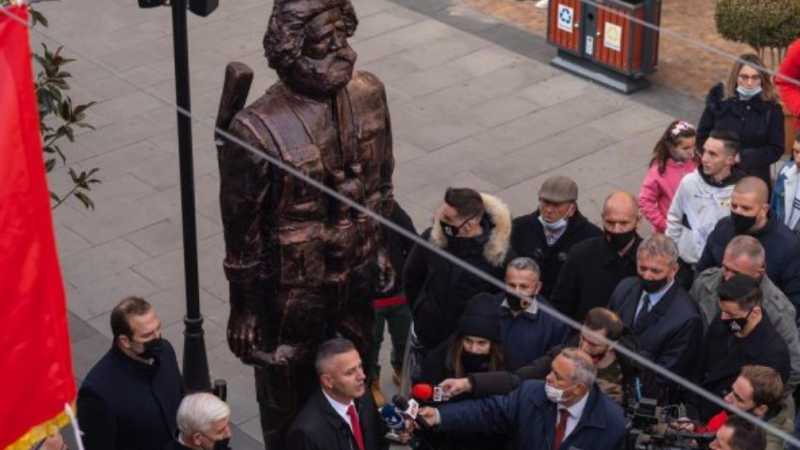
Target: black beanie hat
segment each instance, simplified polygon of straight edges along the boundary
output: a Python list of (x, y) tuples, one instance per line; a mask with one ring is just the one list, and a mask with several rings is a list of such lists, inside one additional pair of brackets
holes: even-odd
[(494, 296), (485, 293), (481, 293), (469, 300), (459, 323), (459, 334), (465, 336), (473, 336), (486, 339), (496, 343), (501, 343), (500, 304)]

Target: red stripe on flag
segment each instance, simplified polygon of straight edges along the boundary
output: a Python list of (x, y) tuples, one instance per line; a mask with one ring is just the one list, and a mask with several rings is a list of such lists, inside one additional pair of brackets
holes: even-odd
[[(42, 150), (27, 23), (29, 15), (25, 6), (13, 6), (0, 11), (0, 387), (0, 449), (25, 445), (23, 441), (41, 434), (42, 426), (63, 414), (65, 404), (75, 401), (75, 384), (71, 359), (65, 295), (56, 249)], [(8, 16), (22, 18), (23, 24)]]

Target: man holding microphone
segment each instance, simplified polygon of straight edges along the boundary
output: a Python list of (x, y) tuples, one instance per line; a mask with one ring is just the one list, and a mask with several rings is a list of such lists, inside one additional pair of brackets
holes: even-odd
[[(506, 395), (476, 400), (470, 400), (440, 406), (436, 408), (425, 407), (420, 409), (419, 414), (422, 420), (439, 432), (464, 431), (513, 435), (516, 448), (520, 450), (534, 448), (538, 449), (565, 450), (573, 447), (596, 450), (617, 450), (623, 446), (625, 435), (625, 423), (622, 409), (599, 390), (595, 385), (596, 369), (590, 356), (579, 349), (565, 348), (554, 360), (545, 382), (532, 380), (524, 382), (518, 389)], [(411, 428), (419, 428), (415, 423)]]

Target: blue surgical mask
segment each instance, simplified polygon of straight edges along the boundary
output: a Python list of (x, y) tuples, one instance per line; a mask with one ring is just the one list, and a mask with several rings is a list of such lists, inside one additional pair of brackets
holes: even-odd
[(758, 95), (762, 92), (762, 87), (758, 86), (751, 88), (747, 88), (740, 85), (737, 88), (737, 92), (740, 96), (741, 99), (745, 100), (749, 100)]
[(552, 222), (548, 222), (544, 219), (542, 215), (539, 215), (538, 218), (539, 221), (546, 230), (551, 231), (557, 231), (563, 229), (567, 226), (568, 222), (565, 216), (556, 221)]

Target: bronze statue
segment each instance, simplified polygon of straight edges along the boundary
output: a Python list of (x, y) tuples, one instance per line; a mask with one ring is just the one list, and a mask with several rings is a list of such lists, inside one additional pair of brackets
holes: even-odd
[[(313, 361), (318, 343), (336, 334), (353, 340), (365, 358), (371, 339), (372, 312), (370, 303), (378, 273), (378, 257), (381, 231), (378, 223), (229, 141), (217, 139), (221, 187), (220, 198), (226, 248), (224, 268), (230, 287), (229, 347), (240, 359), (256, 366), (256, 386), (265, 443), (270, 450), (283, 448), (282, 438), (297, 411), (317, 386)], [(260, 98), (243, 110), (253, 73), (241, 63), (229, 64), (217, 126), (297, 170), (382, 215), (389, 216), (393, 203), (392, 173), (394, 164), (389, 113), (383, 84), (371, 73), (354, 71), (356, 55), (347, 42), (358, 24), (351, 0), (276, 0), (263, 44), (268, 62), (281, 78)]]

